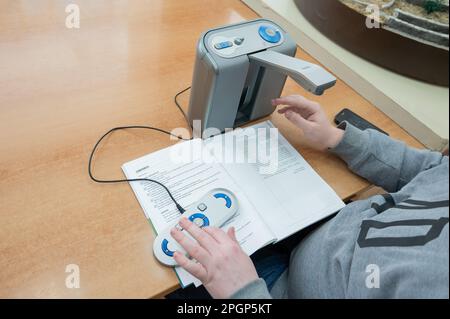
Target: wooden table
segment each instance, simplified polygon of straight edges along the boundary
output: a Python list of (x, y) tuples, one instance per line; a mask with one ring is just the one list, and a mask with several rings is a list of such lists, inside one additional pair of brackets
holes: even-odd
[[(145, 298), (163, 295), (177, 287), (177, 280), (172, 270), (160, 266), (151, 254), (153, 232), (131, 190), (129, 185), (101, 185), (91, 182), (87, 173), (87, 159), (93, 145), (102, 133), (115, 126), (133, 124), (152, 125), (168, 129), (185, 126), (184, 120), (173, 104), (173, 94), (190, 85), (195, 51), (195, 44), (201, 32), (211, 27), (256, 18), (256, 14), (238, 0), (80, 1), (75, 1), (81, 8), (81, 29), (65, 28), (65, 1), (15, 1), (1, 0), (0, 26), (0, 297), (132, 297)], [(95, 164), (96, 175), (106, 178), (122, 178), (120, 164), (172, 144), (167, 136), (145, 131), (115, 133), (100, 149)], [(349, 198), (369, 186), (367, 182), (349, 172), (341, 161), (329, 154), (315, 152), (305, 146), (300, 132), (275, 113), (271, 118), (281, 131), (342, 198)], [(320, 99), (331, 119), (343, 106), (350, 107), (397, 138), (417, 147), (421, 145), (344, 83), (340, 82)], [(80, 269), (80, 289), (68, 289), (65, 284), (67, 264), (77, 264)], [(284, 94), (305, 93), (289, 79)], [(299, 50), (298, 57), (312, 61), (311, 57)], [(181, 98), (181, 103), (187, 107), (189, 92)]]

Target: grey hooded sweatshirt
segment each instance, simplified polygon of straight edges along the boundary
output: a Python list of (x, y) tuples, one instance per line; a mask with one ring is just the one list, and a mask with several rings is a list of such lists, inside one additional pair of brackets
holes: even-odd
[(343, 140), (332, 151), (343, 159), (354, 172), (386, 190), (388, 194), (374, 196), (368, 199), (353, 202), (340, 211), (335, 217), (318, 228), (301, 241), (291, 254), (289, 267), (277, 281), (270, 292), (262, 279), (254, 281), (233, 294), (232, 298), (427, 298), (449, 298), (449, 158), (437, 152), (413, 149), (374, 130), (362, 131), (346, 123)]

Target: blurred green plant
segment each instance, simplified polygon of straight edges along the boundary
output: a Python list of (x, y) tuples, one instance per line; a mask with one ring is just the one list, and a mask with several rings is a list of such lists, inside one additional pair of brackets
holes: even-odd
[(443, 3), (442, 5), (443, 0), (428, 0), (426, 1), (425, 1), (423, 6), (424, 8), (427, 12), (429, 14), (434, 13), (432, 12), (442, 11), (443, 7)]

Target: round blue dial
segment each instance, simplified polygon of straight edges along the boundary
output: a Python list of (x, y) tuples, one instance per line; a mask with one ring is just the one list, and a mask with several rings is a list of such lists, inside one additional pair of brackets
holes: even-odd
[(166, 239), (164, 239), (161, 244), (161, 248), (162, 250), (167, 256), (172, 257), (173, 257), (174, 253), (174, 252), (169, 249), (168, 246), (168, 240)]
[(230, 208), (232, 204), (232, 202), (230, 198), (225, 194), (221, 193), (218, 193), (214, 194), (214, 197), (217, 198), (221, 198), (225, 200), (225, 204), (227, 208)]
[(268, 42), (273, 43), (278, 43), (281, 39), (281, 33), (277, 30), (271, 26), (261, 26), (259, 29), (259, 34), (262, 38)]
[(198, 226), (201, 227), (206, 227), (210, 225), (209, 219), (203, 214), (201, 213), (194, 213), (196, 214), (192, 214), (189, 218), (190, 221), (193, 222), (198, 219), (202, 221), (201, 225)]

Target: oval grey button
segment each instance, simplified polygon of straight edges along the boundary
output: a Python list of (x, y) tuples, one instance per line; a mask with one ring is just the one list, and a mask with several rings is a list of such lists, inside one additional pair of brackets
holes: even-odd
[(234, 42), (236, 45), (240, 45), (244, 42), (244, 38), (236, 38), (234, 41)]

